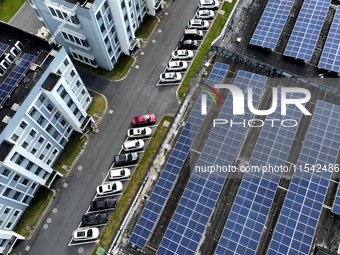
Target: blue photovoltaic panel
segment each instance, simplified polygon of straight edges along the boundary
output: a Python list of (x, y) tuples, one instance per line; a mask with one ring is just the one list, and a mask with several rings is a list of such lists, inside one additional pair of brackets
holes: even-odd
[[(329, 170), (335, 162), (340, 145), (339, 135), (340, 129), (340, 107), (323, 101), (318, 101), (296, 168), (277, 224), (273, 236), (269, 249), (268, 254), (283, 254), (281, 255), (291, 254), (304, 255), (309, 253), (321, 210), (327, 190), (331, 174)], [(314, 171), (311, 166), (315, 166)]]
[(330, 4), (331, 0), (305, 0), (291, 35), (284, 53), (284, 55), (293, 57), (305, 60), (310, 61), (319, 35)]
[[(260, 172), (251, 172), (245, 173), (221, 237), (216, 250), (215, 254), (219, 255), (236, 254), (246, 255), (247, 254), (255, 254), (270, 209), (281, 175), (281, 171), (277, 172), (268, 172), (262, 175), (263, 171), (259, 168)], [(262, 128), (261, 132), (249, 163), (249, 167), (271, 166), (276, 167), (284, 166), (297, 130), (297, 126), (293, 127), (285, 127), (281, 125), (272, 125), (267, 123)], [(285, 119), (293, 119), (298, 122), (302, 114), (298, 108), (289, 104)], [(281, 112), (280, 101), (276, 110), (273, 114), (267, 116), (266, 120), (282, 118)], [(290, 98), (303, 98), (305, 95), (292, 94)], [(281, 98), (279, 93), (277, 98)]]
[(337, 213), (335, 214), (340, 214), (340, 187), (339, 185), (337, 192), (334, 203), (332, 208), (332, 212)]
[[(203, 233), (208, 222), (221, 190), (227, 174), (223, 172), (221, 173), (200, 173), (194, 170), (187, 185), (174, 214), (157, 251), (157, 255), (170, 255), (179, 254), (194, 255)], [(233, 114), (233, 109), (232, 94), (229, 93), (219, 115), (218, 119), (232, 119), (234, 123), (242, 123), (231, 127), (227, 125), (215, 126), (212, 130), (199, 159), (196, 166), (201, 168), (205, 166), (226, 166), (231, 165), (237, 152), (239, 146), (246, 130), (247, 126), (242, 125), (243, 118), (250, 119), (252, 115), (247, 108), (242, 119)], [(241, 71), (240, 70), (233, 84), (239, 87), (242, 91), (246, 91), (248, 86), (253, 88), (253, 105), (255, 106), (259, 98), (267, 78), (259, 75)]]
[(2, 57), (2, 56), (8, 48), (9, 46), (9, 45), (2, 43), (0, 43), (0, 57)]
[(279, 0), (269, 0), (269, 1), (266, 7), (257, 27), (251, 39), (250, 44), (264, 47), (274, 49), (277, 43), (279, 38), (287, 19), (293, 4), (295, 0), (289, 0), (285, 1)]
[(327, 39), (320, 59), (318, 67), (321, 68), (337, 72), (340, 72), (340, 17), (340, 9), (339, 7), (336, 11)]
[(2, 105), (5, 100), (20, 80), (21, 78), (26, 72), (33, 60), (34, 60), (35, 56), (28, 54), (24, 54), (22, 58), (21, 58), (19, 62), (13, 69), (0, 86), (0, 105)]
[[(150, 197), (140, 217), (130, 238), (130, 242), (131, 242), (141, 247), (144, 247), (162, 209), (186, 157), (204, 119), (205, 115), (201, 115), (201, 100), (198, 100), (195, 105), (183, 130), (172, 152)], [(221, 83), (226, 73), (229, 66), (225, 64), (223, 64), (216, 62), (206, 83), (211, 86)], [(212, 104), (212, 99), (207, 96), (207, 105)]]

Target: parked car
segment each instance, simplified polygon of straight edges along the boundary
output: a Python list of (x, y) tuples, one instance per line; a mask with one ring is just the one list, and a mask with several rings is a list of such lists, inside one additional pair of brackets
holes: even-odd
[(87, 227), (85, 228), (81, 228), (73, 231), (72, 235), (73, 239), (73, 241), (82, 241), (96, 239), (100, 236), (100, 232), (98, 228), (94, 227)]
[(199, 0), (199, 1), (198, 5), (200, 9), (218, 9), (219, 7), (219, 2), (216, 0)]
[(138, 161), (138, 154), (135, 152), (131, 152), (133, 153), (123, 154), (122, 154), (114, 156), (114, 164), (116, 165), (120, 165), (129, 163), (133, 163)]
[(184, 34), (184, 40), (192, 39), (193, 40), (200, 40), (202, 39), (204, 35), (202, 31), (195, 29), (185, 29)]
[(215, 16), (213, 11), (209, 10), (198, 10), (195, 16), (196, 19), (213, 19), (214, 17)]
[(127, 134), (128, 137), (131, 138), (138, 138), (150, 136), (152, 132), (151, 128), (147, 127), (143, 127), (145, 128), (136, 128), (128, 129)]
[(181, 81), (182, 77), (183, 76), (179, 73), (175, 72), (170, 72), (172, 73), (166, 73), (160, 74), (160, 82), (174, 82)]
[(193, 51), (189, 50), (176, 50), (172, 52), (172, 58), (175, 59), (192, 59), (193, 57)]
[(119, 181), (115, 181), (113, 182), (105, 183), (97, 187), (97, 194), (99, 195), (103, 195), (107, 194), (116, 193), (122, 191), (123, 187), (122, 183)]
[(82, 226), (89, 226), (94, 225), (103, 224), (107, 223), (108, 219), (108, 218), (107, 214), (103, 213), (97, 213), (99, 214), (89, 215), (83, 215), (82, 218)]
[(185, 61), (171, 61), (167, 63), (167, 67), (166, 70), (169, 71), (175, 71), (186, 70), (188, 66), (187, 62)]
[(153, 114), (147, 114), (145, 115), (137, 116), (132, 118), (132, 123), (135, 127), (136, 126), (147, 124), (155, 124), (157, 120), (155, 115)]
[(91, 200), (90, 207), (90, 211), (104, 210), (106, 209), (115, 208), (116, 206), (116, 199), (104, 199), (106, 200), (92, 201)]
[(144, 145), (144, 141), (140, 139), (135, 139), (137, 140), (132, 140), (124, 142), (122, 146), (122, 149), (125, 151), (132, 151), (136, 150), (143, 149)]
[(178, 49), (191, 49), (196, 50), (198, 47), (198, 42), (195, 40), (183, 40), (178, 43)]
[(205, 20), (199, 19), (193, 19), (188, 22), (188, 28), (191, 29), (208, 29), (209, 27), (209, 22)]
[(131, 172), (130, 169), (126, 168), (120, 168), (118, 169), (114, 169), (109, 171), (109, 179), (112, 180), (122, 179), (127, 178), (131, 176)]

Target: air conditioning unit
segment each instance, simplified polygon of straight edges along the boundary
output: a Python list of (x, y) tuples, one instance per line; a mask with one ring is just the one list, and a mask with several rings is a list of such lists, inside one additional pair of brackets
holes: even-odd
[(22, 51), (23, 47), (23, 44), (19, 41), (18, 40), (15, 44), (15, 48), (16, 48), (20, 51)]
[(7, 69), (8, 68), (10, 64), (5, 60), (3, 60), (0, 62), (0, 66), (4, 68), (5, 69)]
[(5, 58), (7, 62), (11, 63), (11, 61), (12, 63), (14, 59), (15, 59), (12, 55), (7, 53)]
[(16, 49), (18, 48), (12, 47), (10, 51), (11, 54), (15, 57), (19, 54), (21, 50)]

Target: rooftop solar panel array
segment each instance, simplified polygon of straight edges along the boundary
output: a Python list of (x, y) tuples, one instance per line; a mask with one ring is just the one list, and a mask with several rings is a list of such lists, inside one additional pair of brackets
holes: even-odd
[(8, 48), (9, 46), (9, 45), (2, 43), (0, 43), (0, 57), (2, 57), (2, 56)]
[(293, 57), (305, 60), (310, 61), (322, 27), (325, 18), (330, 4), (331, 0), (305, 0), (291, 35), (284, 53), (284, 55)]
[[(198, 99), (181, 134), (172, 152), (150, 197), (140, 217), (130, 238), (130, 242), (131, 242), (141, 247), (144, 247), (147, 241), (161, 211), (180, 170), (203, 121), (205, 116), (201, 114), (201, 100)], [(211, 72), (206, 83), (211, 86), (213, 86), (218, 83), (221, 83), (226, 73), (229, 66), (225, 64), (222, 64), (217, 62)], [(212, 100), (209, 96), (207, 99), (207, 105), (212, 104)]]
[(33, 61), (35, 57), (34, 55), (26, 54), (25, 53), (18, 63), (13, 69), (0, 86), (0, 105), (2, 105), (8, 96), (13, 90), (22, 77), (26, 72), (30, 65)]
[[(281, 171), (275, 172), (260, 172), (251, 172), (245, 173), (221, 237), (216, 250), (215, 254), (221, 255), (232, 254), (255, 254), (270, 209), (281, 175)], [(297, 127), (291, 127), (264, 125), (259, 136), (258, 140), (249, 163), (249, 167), (271, 166), (274, 167), (279, 166), (284, 166), (294, 139)], [(293, 119), (297, 121), (301, 118), (302, 112), (296, 107), (289, 104), (286, 119)], [(275, 112), (267, 117), (267, 119), (282, 119), (280, 103), (279, 104)], [(304, 96), (292, 94), (290, 98), (301, 98)]]
[[(226, 177), (226, 173), (207, 173), (207, 177), (200, 173), (194, 171), (187, 185), (174, 214), (157, 251), (157, 255), (172, 255), (176, 254), (191, 255), (195, 254), (196, 249), (211, 215)], [(246, 126), (242, 125), (233, 125), (232, 129), (228, 125), (220, 126), (215, 126), (212, 130), (199, 159), (196, 166), (202, 167), (217, 166), (226, 166), (231, 165), (233, 161), (246, 130)], [(253, 87), (253, 105), (255, 105), (259, 98), (267, 78), (259, 75), (241, 71), (240, 70), (233, 84), (237, 86), (244, 92), (249, 87)], [(241, 118), (233, 114), (232, 94), (230, 92), (219, 114), (219, 119), (233, 119), (233, 122), (242, 122)], [(243, 118), (250, 119), (252, 115), (247, 109)]]
[(340, 214), (340, 187), (339, 185), (337, 192), (334, 203), (332, 208), (332, 212), (337, 213), (335, 214)]
[(302, 255), (309, 254), (314, 235), (321, 210), (327, 190), (331, 174), (330, 170), (335, 162), (340, 145), (339, 135), (340, 129), (340, 107), (323, 101), (318, 101), (296, 168), (277, 224), (273, 236), (269, 249), (268, 254), (293, 254)]
[(320, 59), (318, 67), (321, 68), (337, 72), (340, 72), (340, 17), (340, 9), (339, 7), (336, 11), (327, 39)]
[(251, 39), (250, 44), (264, 47), (274, 49), (278, 41), (289, 14), (295, 0), (289, 0), (285, 1), (279, 0), (269, 0), (267, 5), (254, 33)]

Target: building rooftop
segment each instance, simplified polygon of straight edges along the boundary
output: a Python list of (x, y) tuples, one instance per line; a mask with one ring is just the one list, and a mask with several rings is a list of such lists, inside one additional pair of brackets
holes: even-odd
[[(28, 32), (12, 26), (3, 22), (0, 22), (0, 43), (7, 46), (3, 49), (6, 49), (0, 58), (0, 63), (6, 61), (7, 70), (2, 66), (0, 67), (4, 72), (2, 76), (0, 76), (1, 103), (0, 114), (0, 133), (4, 130), (9, 120), (15, 115), (16, 111), (14, 104), (21, 105), (54, 58), (55, 51), (61, 49), (55, 44), (49, 44), (46, 40)], [(13, 61), (9, 63), (5, 58), (9, 56)], [(12, 55), (13, 49), (16, 56)]]
[(86, 4), (92, 4), (96, 1), (94, 0), (63, 0), (74, 5), (78, 2), (79, 4), (79, 6), (84, 7), (86, 7), (86, 9), (88, 5)]
[(42, 85), (43, 88), (49, 91), (51, 91), (55, 86), (59, 80), (61, 76), (55, 73), (50, 73)]

